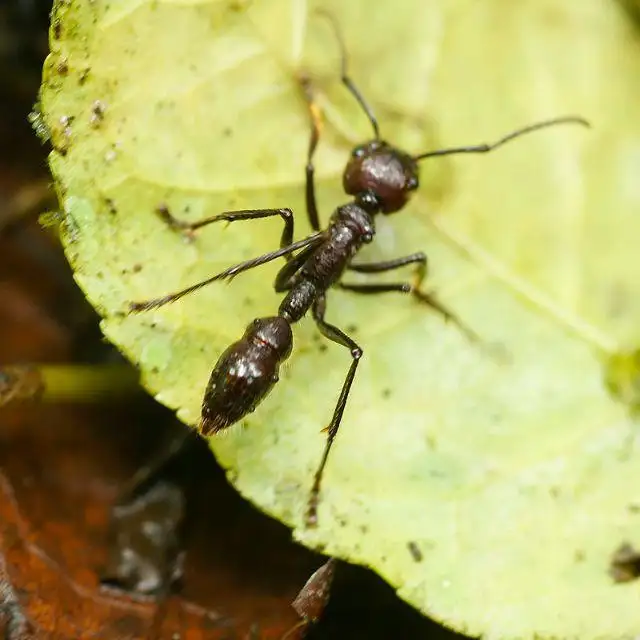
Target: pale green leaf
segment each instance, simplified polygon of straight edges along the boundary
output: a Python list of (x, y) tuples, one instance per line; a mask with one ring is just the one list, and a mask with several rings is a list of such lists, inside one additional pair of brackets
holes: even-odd
[[(330, 294), (328, 318), (355, 336), (365, 353), (326, 474), (317, 531), (302, 527), (308, 491), (326, 439), (324, 433), (351, 358), (345, 349), (323, 342), (309, 318), (296, 327), (296, 348), (277, 388), (250, 418), (210, 442), (236, 488), (261, 508), (295, 528), (294, 536), (307, 545), (373, 567), (416, 607), (455, 629), (492, 638), (627, 639), (640, 635), (639, 583), (615, 584), (607, 571), (613, 551), (624, 541), (640, 546), (640, 462), (635, 425), (625, 405), (637, 402), (637, 369), (622, 382), (607, 380), (622, 402), (607, 393), (600, 359), (637, 345), (640, 310), (640, 39), (626, 12), (612, 0), (483, 0), (379, 0), (324, 3), (342, 26), (350, 55), (352, 75), (377, 111), (384, 137), (411, 151), (489, 141), (520, 125), (573, 112), (589, 118), (595, 128), (563, 127), (540, 132), (489, 155), (426, 161), (419, 195), (401, 214), (381, 220), (369, 257), (391, 257), (425, 249), (430, 259), (431, 286), (488, 344), (501, 344), (508, 357), (470, 343), (452, 326), (400, 296), (358, 298), (337, 291)], [(103, 316), (103, 332), (141, 368), (147, 389), (188, 423), (196, 424), (205, 385), (218, 355), (254, 317), (275, 313), (279, 299), (270, 287), (278, 265), (263, 266), (227, 284), (217, 284), (158, 311), (127, 317), (127, 302), (165, 294), (277, 246), (281, 222), (273, 220), (205, 228), (191, 244), (164, 226), (153, 211), (161, 204), (188, 221), (229, 209), (291, 206), (295, 209), (298, 239), (308, 233), (303, 194), (304, 166), (309, 134), (308, 116), (298, 80), (303, 72), (312, 78), (327, 122), (318, 153), (318, 188), (323, 222), (345, 198), (340, 177), (351, 146), (371, 135), (366, 119), (339, 82), (338, 47), (326, 22), (313, 16), (311, 3), (280, 0), (102, 0), (79, 2), (57, 1), (41, 106), (55, 149), (50, 161), (63, 204), (61, 236), (79, 284)], [(422, 561), (415, 560), (408, 543), (420, 549)]]

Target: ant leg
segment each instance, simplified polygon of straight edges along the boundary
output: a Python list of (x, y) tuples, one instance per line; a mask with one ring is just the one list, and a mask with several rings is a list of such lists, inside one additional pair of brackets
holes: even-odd
[(316, 248), (315, 243), (302, 250), (297, 256), (290, 258), (277, 274), (274, 285), (274, 289), (278, 293), (290, 290), (293, 277), (306, 261)]
[(242, 210), (225, 212), (190, 223), (179, 220), (172, 215), (167, 207), (163, 205), (157, 208), (157, 213), (170, 228), (192, 235), (194, 231), (210, 224), (221, 221), (232, 222), (242, 220), (249, 220), (266, 218), (278, 215), (284, 220), (284, 227), (281, 238), (280, 247), (283, 248), (291, 244), (293, 239), (294, 227), (294, 218), (292, 210), (288, 208), (272, 209)]
[(417, 264), (417, 266), (412, 283), (355, 284), (347, 283), (337, 283), (339, 288), (361, 294), (373, 294), (391, 292), (409, 293), (420, 302), (430, 307), (442, 316), (445, 320), (453, 323), (471, 340), (475, 342), (481, 341), (478, 335), (470, 328), (455, 314), (444, 305), (433, 295), (422, 290), (421, 286), (427, 274), (427, 257), (422, 251), (410, 255), (386, 261), (363, 264), (352, 264), (347, 268), (352, 271), (363, 273), (379, 273), (394, 270), (410, 264)]
[(392, 283), (370, 284), (359, 284), (339, 283), (337, 286), (341, 289), (361, 294), (374, 294), (392, 292), (410, 293), (420, 302), (425, 304), (437, 312), (447, 321), (454, 323), (461, 332), (467, 336), (472, 342), (480, 342), (481, 338), (456, 315), (431, 294), (415, 289), (411, 283)]
[(310, 81), (304, 77), (301, 82), (310, 115), (311, 123), (311, 133), (308, 149), (306, 171), (306, 183), (305, 192), (307, 213), (310, 225), (315, 232), (320, 230), (317, 202), (315, 192), (315, 171), (313, 159), (322, 129), (322, 119), (319, 107), (314, 101)]
[(375, 141), (380, 139), (379, 126), (372, 109), (364, 97), (351, 78), (348, 73), (348, 58), (346, 46), (339, 26), (333, 15), (321, 9), (316, 12), (330, 22), (340, 49), (341, 59), (341, 82), (356, 100), (365, 113), (373, 129)]
[(157, 298), (145, 301), (129, 303), (129, 312), (140, 312), (158, 308), (181, 298), (215, 281), (222, 280), (230, 280), (241, 273), (274, 260), (288, 255), (298, 250), (317, 246), (323, 239), (323, 233), (315, 233), (304, 239), (288, 245), (277, 250), (235, 265), (205, 280), (195, 284), (180, 291)]
[(329, 454), (338, 431), (351, 387), (354, 379), (358, 364), (363, 354), (361, 347), (341, 330), (325, 321), (324, 317), (326, 310), (326, 297), (322, 296), (315, 301), (312, 311), (314, 319), (321, 333), (328, 339), (349, 349), (352, 357), (352, 362), (344, 382), (330, 423), (326, 430), (328, 434), (327, 440), (320, 463), (316, 471), (309, 499), (306, 520), (307, 526), (312, 527), (317, 525), (317, 510), (319, 503), (320, 491), (322, 478)]
[(418, 252), (406, 256), (384, 261), (361, 264), (350, 264), (346, 270), (362, 273), (379, 273), (394, 270), (409, 264), (419, 264), (418, 270), (422, 270), (423, 274), (420, 281), (425, 277), (427, 266), (427, 255), (423, 252)]

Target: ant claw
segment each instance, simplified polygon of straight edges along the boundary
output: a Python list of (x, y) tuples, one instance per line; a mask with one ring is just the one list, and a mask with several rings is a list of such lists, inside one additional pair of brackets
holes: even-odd
[(195, 231), (191, 224), (179, 220), (171, 214), (167, 205), (161, 204), (156, 209), (156, 213), (163, 221), (168, 226), (173, 230), (181, 233), (188, 242), (193, 242), (195, 239)]

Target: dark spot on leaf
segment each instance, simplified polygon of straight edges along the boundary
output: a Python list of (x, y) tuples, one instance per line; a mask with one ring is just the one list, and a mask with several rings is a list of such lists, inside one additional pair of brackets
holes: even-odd
[(68, 63), (66, 59), (66, 58), (61, 59), (56, 67), (58, 74), (63, 75), (67, 75), (69, 70)]
[(80, 73), (78, 77), (78, 81), (81, 87), (84, 83), (85, 83), (88, 77), (90, 72), (90, 68), (88, 67), (87, 67)]
[(407, 543), (407, 547), (411, 556), (416, 563), (423, 561), (423, 555), (420, 549), (414, 541), (410, 541)]
[(117, 208), (113, 199), (109, 198), (104, 198), (104, 202), (110, 214), (114, 215), (118, 213), (118, 212)]
[(232, 2), (228, 6), (230, 11), (236, 13), (240, 13), (246, 10), (248, 4), (249, 4), (248, 0), (236, 0)]
[(640, 348), (631, 351), (615, 353), (610, 357), (605, 364), (604, 380), (606, 388), (615, 399), (625, 404), (633, 415), (640, 414)]
[(138, 263), (137, 263), (133, 265), (132, 269), (133, 273), (138, 273), (142, 270), (143, 266), (142, 264)]
[(357, 325), (353, 324), (349, 324), (348, 326), (347, 324), (346, 331), (349, 333), (355, 333), (359, 330), (358, 329)]
[(106, 105), (100, 100), (95, 100), (92, 104), (91, 109), (90, 124), (95, 127), (99, 125), (104, 119), (106, 109)]
[(381, 396), (382, 394), (382, 398), (387, 399), (392, 395), (392, 392), (390, 388), (384, 388), (382, 391)]
[(609, 573), (615, 583), (624, 583), (632, 581), (640, 577), (640, 552), (630, 544), (625, 542), (621, 544), (612, 556), (609, 568)]
[(324, 343), (321, 343), (318, 348), (320, 353), (323, 353), (327, 351), (329, 346)]
[(224, 137), (230, 137), (233, 135), (233, 131), (232, 128), (228, 127), (226, 127), (222, 132)]

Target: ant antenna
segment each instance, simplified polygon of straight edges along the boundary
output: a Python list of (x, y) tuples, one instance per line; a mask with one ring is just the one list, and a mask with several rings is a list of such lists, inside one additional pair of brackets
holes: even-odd
[(375, 115), (362, 94), (348, 75), (347, 72), (348, 58), (345, 43), (338, 25), (334, 17), (329, 13), (323, 10), (317, 10), (316, 13), (328, 20), (332, 27), (341, 52), (341, 81), (354, 97), (364, 111), (372, 126), (375, 140), (380, 140), (379, 126)]
[(463, 153), (487, 153), (518, 137), (540, 129), (561, 124), (579, 124), (588, 128), (591, 126), (589, 122), (581, 117), (573, 116), (567, 116), (539, 122), (513, 131), (494, 143), (443, 149), (424, 153), (413, 157), (414, 162), (430, 157), (449, 155)]

